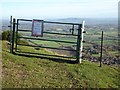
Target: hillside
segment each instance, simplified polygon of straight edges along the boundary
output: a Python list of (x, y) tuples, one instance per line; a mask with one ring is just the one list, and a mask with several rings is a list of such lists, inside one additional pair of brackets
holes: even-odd
[[(13, 88), (11, 87), (18, 88), (30, 88), (46, 87), (61, 88), (79, 88), (77, 87), (83, 88), (81, 87), (88, 88), (118, 88), (118, 68), (114, 66), (110, 66), (104, 65), (100, 69), (99, 64), (86, 61), (84, 61), (80, 64), (75, 64), (61, 63), (45, 59), (37, 58), (33, 57), (29, 57), (14, 55), (9, 52), (9, 44), (7, 41), (3, 41), (2, 44), (2, 52), (3, 72), (2, 87), (5, 88)], [(53, 52), (49, 52), (47, 53), (51, 53)], [(26, 49), (27, 51), (27, 46)], [(33, 50), (32, 48), (31, 50)], [(44, 53), (44, 50), (43, 51)]]

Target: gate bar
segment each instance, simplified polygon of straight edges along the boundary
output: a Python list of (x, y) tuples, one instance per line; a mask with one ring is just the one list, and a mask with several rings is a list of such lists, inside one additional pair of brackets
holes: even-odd
[(55, 40), (51, 39), (53, 40), (45, 39), (37, 38), (25, 37), (16, 37), (19, 38), (29, 39), (38, 40), (47, 41), (60, 42), (66, 43), (77, 44), (76, 42), (63, 41), (57, 40)]
[(46, 48), (53, 49), (62, 50), (73, 51), (77, 51), (75, 50), (65, 49), (61, 48), (57, 48), (51, 47), (41, 46), (29, 45), (22, 44), (18, 44), (18, 45), (25, 46), (35, 47)]
[(26, 53), (24, 54), (28, 53), (29, 55), (32, 54), (43, 55), (47, 55), (43, 57), (49, 56), (60, 57), (65, 58), (69, 59), (68, 58), (72, 59), (76, 59), (76, 57), (72, 57), (62, 56), (49, 54), (43, 54), (31, 52), (27, 52), (21, 51), (15, 51), (21, 53)]
[(80, 25), (77, 23), (69, 23), (57, 22), (45, 21), (42, 22), (46, 23), (50, 23), (61, 24), (74, 25)]
[[(77, 23), (67, 23), (59, 22), (55, 22), (51, 21), (53, 22), (49, 21), (43, 21), (43, 23), (51, 23), (58, 24), (62, 24), (75, 25), (81, 25)], [(19, 19), (17, 20), (24, 21), (31, 21), (33, 20), (23, 19)], [(36, 20), (38, 20), (37, 18)]]
[[(63, 35), (67, 35), (78, 36), (78, 35), (73, 34), (69, 34), (59, 33), (47, 32), (43, 31), (43, 33), (50, 34), (54, 34)], [(18, 31), (25, 32), (31, 32), (33, 31), (29, 30), (18, 29)]]

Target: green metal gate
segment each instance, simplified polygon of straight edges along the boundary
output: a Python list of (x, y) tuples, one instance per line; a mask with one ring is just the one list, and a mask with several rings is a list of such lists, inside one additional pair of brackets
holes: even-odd
[[(79, 60), (81, 59), (82, 47), (81, 48), (83, 38), (82, 33), (83, 35), (83, 24), (75, 23), (71, 23), (55, 22), (47, 21), (43, 21), (43, 25), (45, 29), (45, 24), (49, 25), (49, 24), (53, 25), (51, 24), (60, 25), (70, 25), (68, 26), (72, 28), (70, 29), (69, 30), (70, 33), (67, 33), (55, 32), (51, 30), (46, 31), (44, 29), (43, 31), (43, 37), (38, 37), (30, 36), (30, 33), (33, 31), (30, 29), (26, 29), (23, 27), (22, 26), (21, 22), (25, 22), (22, 24), (27, 27), (31, 26), (31, 24), (32, 20), (22, 19), (14, 19), (16, 18), (13, 19), (12, 32), (11, 49), (10, 49), (12, 53), (16, 54), (21, 53), (25, 55), (27, 54), (28, 55), (38, 55), (44, 57), (49, 57), (56, 58), (56, 57), (60, 59), (61, 58), (72, 59), (76, 62), (78, 63), (82, 61)], [(23, 52), (19, 50), (19, 46), (22, 47), (22, 46), (25, 47), (31, 47), (30, 49), (34, 47), (35, 48), (40, 48), (40, 49), (42, 48), (55, 50), (59, 50), (60, 51), (61, 49), (64, 53), (64, 51), (68, 51), (75, 52), (75, 56), (73, 57), (67, 56), (63, 56), (52, 54), (40, 53), (36, 51), (37, 52), (29, 52), (27, 51)], [(64, 43), (69, 45), (71, 44), (76, 48), (74, 49), (65, 48), (55, 47), (51, 47), (50, 48), (49, 43), (48, 44), (48, 46), (40, 45), (35, 43), (34, 41), (36, 41), (37, 43), (37, 41), (41, 43), (41, 42), (51, 42)], [(59, 36), (63, 37), (64, 36), (69, 38), (71, 37), (73, 37), (77, 40), (75, 41), (70, 41), (69, 39), (65, 40), (59, 39), (58, 41), (58, 37), (56, 40), (53, 36)], [(32, 44), (24, 44), (18, 43), (19, 40), (23, 40), (28, 41)], [(51, 35), (52, 39), (48, 39), (50, 38), (46, 36), (48, 35)], [(23, 33), (23, 35), (21, 36), (19, 36), (19, 33)], [(24, 24), (26, 23), (29, 23), (29, 25)], [(48, 38), (44, 38), (44, 34), (46, 37)], [(16, 38), (16, 39), (13, 38), (17, 37)], [(76, 26), (76, 30), (75, 28)], [(28, 33), (28, 37), (27, 35)], [(34, 43), (34, 46), (33, 44)]]

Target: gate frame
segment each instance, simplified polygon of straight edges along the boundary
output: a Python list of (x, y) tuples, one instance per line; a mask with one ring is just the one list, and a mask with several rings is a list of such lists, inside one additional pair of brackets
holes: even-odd
[[(46, 23), (60, 24), (73, 25), (73, 28), (70, 30), (72, 30), (72, 34), (67, 34), (55, 33), (51, 33), (53, 34), (68, 35), (72, 35), (73, 34), (74, 26), (77, 25), (78, 25), (78, 29), (76, 30), (78, 30), (78, 34), (76, 35), (74, 34), (73, 36), (77, 36), (76, 51), (75, 49), (76, 53), (76, 61), (77, 63), (81, 63), (82, 59), (82, 55), (83, 41), (84, 26), (85, 21), (82, 22), (82, 24), (76, 23), (68, 23), (58, 22), (44, 21), (43, 19), (43, 24)], [(13, 21), (12, 25), (13, 23), (12, 28), (13, 28), (12, 33), (12, 38), (11, 42), (12, 40), (10, 52), (14, 54), (16, 51), (17, 53), (17, 48), (18, 42), (17, 44), (18, 35), (18, 31), (20, 31), (18, 28), (19, 22), (20, 20), (23, 21), (31, 21), (33, 20), (24, 19), (17, 19), (17, 22), (16, 24), (16, 19), (14, 18), (13, 17)], [(14, 41), (15, 35), (16, 32), (16, 42)], [(14, 44), (16, 44), (15, 47), (14, 49)], [(50, 41), (54, 41), (56, 40), (52, 40)], [(60, 42), (64, 42), (66, 41), (62, 41)], [(56, 48), (52, 48), (50, 49), (54, 49)], [(57, 57), (61, 57), (63, 56), (59, 56)], [(15, 48), (15, 52), (14, 50)], [(17, 25), (17, 28), (16, 26)]]

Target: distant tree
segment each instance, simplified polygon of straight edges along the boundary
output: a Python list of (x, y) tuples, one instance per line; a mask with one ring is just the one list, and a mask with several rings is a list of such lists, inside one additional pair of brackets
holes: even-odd
[(10, 31), (3, 31), (2, 34), (2, 40), (5, 40), (10, 41)]
[[(6, 40), (10, 42), (10, 31), (6, 31), (2, 32), (2, 40)], [(24, 40), (20, 40), (19, 38), (17, 39), (18, 43), (24, 44), (22, 43), (27, 44), (28, 44), (28, 42)], [(18, 33), (18, 37), (21, 37), (23, 35), (19, 34)], [(14, 42), (16, 39), (16, 34), (15, 32)]]

